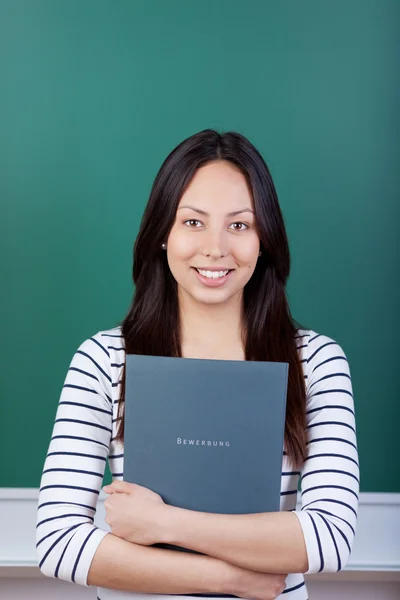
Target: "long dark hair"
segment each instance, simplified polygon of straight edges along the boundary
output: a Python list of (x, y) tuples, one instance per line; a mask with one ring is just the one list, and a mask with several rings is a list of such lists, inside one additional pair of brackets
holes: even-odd
[[(245, 335), (244, 343), (246, 360), (289, 362), (289, 374), (285, 434), (286, 452), (293, 465), (300, 468), (306, 457), (306, 392), (302, 368), (296, 345), (296, 334), (300, 326), (291, 316), (285, 289), (290, 270), (290, 253), (284, 223), (275, 188), (269, 171), (260, 153), (243, 135), (235, 132), (218, 133), (214, 130), (206, 129), (184, 140), (165, 159), (154, 181), (133, 250), (133, 280), (136, 288), (131, 306), (121, 325), (127, 354), (134, 354), (181, 357), (181, 339), (177, 285), (168, 266), (166, 252), (161, 249), (162, 243), (166, 241), (174, 223), (179, 202), (197, 169), (212, 161), (224, 160), (232, 163), (242, 171), (252, 192), (262, 255), (258, 261), (254, 273), (244, 289), (242, 310)], [(124, 420), (125, 367), (122, 374), (116, 441), (123, 442)]]

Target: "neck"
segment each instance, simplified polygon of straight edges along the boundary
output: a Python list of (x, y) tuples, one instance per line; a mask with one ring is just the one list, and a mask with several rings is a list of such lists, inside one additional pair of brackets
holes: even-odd
[(182, 354), (186, 357), (219, 358), (241, 358), (243, 354), (242, 331), (242, 294), (232, 297), (228, 303), (208, 304), (196, 302), (185, 294), (178, 292), (180, 314)]

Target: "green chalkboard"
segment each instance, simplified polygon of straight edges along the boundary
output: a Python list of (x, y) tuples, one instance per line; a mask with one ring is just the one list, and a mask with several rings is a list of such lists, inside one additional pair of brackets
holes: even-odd
[(398, 74), (400, 4), (395, 0), (304, 1), (165, 0), (0, 0), (0, 166), (2, 291), (1, 296), (1, 415), (2, 461), (0, 487), (38, 487), (59, 396), (72, 355), (82, 341), (97, 331), (115, 326), (124, 316), (132, 299), (131, 254), (140, 219), (154, 178), (164, 158), (180, 140), (206, 127), (242, 132), (259, 148), (272, 172), (285, 218), (293, 260), (288, 292), (293, 314), (302, 324), (339, 341), (348, 356), (353, 379), (360, 455), (362, 491), (400, 492), (400, 478), (396, 468), (400, 454), (397, 313), (399, 305), (398, 247), (399, 129), (400, 84)]

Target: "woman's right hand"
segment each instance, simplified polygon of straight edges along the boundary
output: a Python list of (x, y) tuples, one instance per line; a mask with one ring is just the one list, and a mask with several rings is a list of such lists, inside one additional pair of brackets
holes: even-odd
[(231, 590), (227, 593), (233, 594), (241, 598), (252, 600), (274, 600), (282, 594), (286, 586), (285, 580), (288, 575), (284, 574), (265, 573), (253, 571), (236, 566), (233, 566), (235, 571), (231, 580)]

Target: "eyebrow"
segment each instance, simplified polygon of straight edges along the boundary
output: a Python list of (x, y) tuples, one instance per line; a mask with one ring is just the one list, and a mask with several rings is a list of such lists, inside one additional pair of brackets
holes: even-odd
[[(200, 214), (207, 216), (210, 214), (203, 210), (187, 205), (185, 205), (180, 207), (179, 206), (178, 210), (183, 209), (185, 208), (190, 209)], [(253, 214), (255, 214), (253, 210), (249, 208), (245, 208), (243, 209), (231, 212), (226, 215), (229, 217), (233, 217), (237, 215), (245, 212), (249, 212)]]

